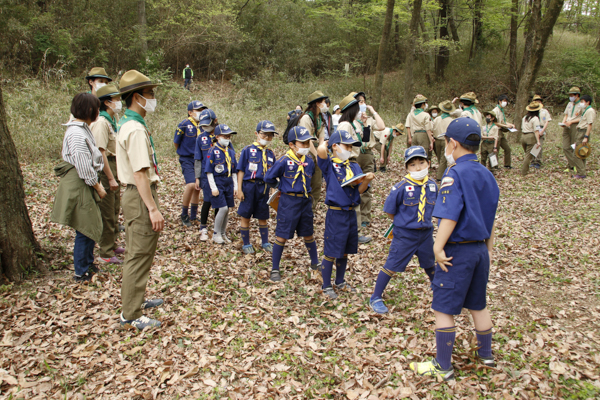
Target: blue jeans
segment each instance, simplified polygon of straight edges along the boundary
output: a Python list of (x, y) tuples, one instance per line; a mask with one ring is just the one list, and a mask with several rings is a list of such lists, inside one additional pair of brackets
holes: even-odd
[(88, 271), (89, 267), (93, 264), (94, 260), (94, 255), (93, 253), (95, 245), (94, 241), (78, 231), (76, 231), (75, 241), (73, 255), (74, 263), (75, 275), (81, 277)]

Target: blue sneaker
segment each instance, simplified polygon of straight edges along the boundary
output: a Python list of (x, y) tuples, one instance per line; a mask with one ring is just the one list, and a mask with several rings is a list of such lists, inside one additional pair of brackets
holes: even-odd
[(370, 308), (375, 312), (379, 314), (385, 314), (389, 312), (388, 308), (386, 306), (381, 298), (377, 298), (373, 300), (370, 300)]
[(164, 303), (165, 302), (161, 299), (154, 299), (150, 300), (146, 300), (142, 303), (141, 308), (142, 309), (146, 309), (158, 307)]
[(266, 251), (272, 253), (273, 251), (273, 247), (271, 243), (264, 243), (260, 246)]

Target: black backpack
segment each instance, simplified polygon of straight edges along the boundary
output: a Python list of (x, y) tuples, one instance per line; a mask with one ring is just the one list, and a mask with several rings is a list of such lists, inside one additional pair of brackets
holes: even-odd
[(289, 132), (292, 128), (297, 126), (302, 116), (304, 116), (304, 113), (301, 114), (294, 117), (289, 120), (286, 128), (283, 134), (283, 141), (286, 145), (289, 144), (288, 138), (288, 134)]

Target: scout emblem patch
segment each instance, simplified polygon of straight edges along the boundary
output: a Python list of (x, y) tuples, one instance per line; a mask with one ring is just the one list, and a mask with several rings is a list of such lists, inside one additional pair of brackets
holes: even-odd
[(450, 177), (444, 177), (442, 180), (440, 189), (451, 186), (454, 184), (454, 178)]

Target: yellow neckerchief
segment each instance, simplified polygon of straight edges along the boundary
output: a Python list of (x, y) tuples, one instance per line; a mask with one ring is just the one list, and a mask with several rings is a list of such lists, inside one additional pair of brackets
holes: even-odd
[(296, 163), (298, 167), (297, 172), (292, 183), (292, 189), (297, 179), (300, 174), (302, 175), (303, 187), (305, 196), (308, 197), (308, 194), (306, 184), (306, 178), (304, 172), (305, 160), (305, 156), (302, 156), (299, 160), (298, 158), (291, 148), (286, 154), (290, 159)]
[(219, 144), (218, 141), (215, 145), (216, 148), (221, 150), (224, 153), (228, 170), (228, 177), (231, 177), (231, 173), (232, 167), (231, 169), (232, 163), (231, 158), (228, 152), (228, 150), (227, 148), (223, 149)]
[(335, 158), (332, 158), (332, 162), (339, 164), (341, 164), (345, 166), (345, 170), (346, 174), (345, 179), (344, 181), (348, 181), (348, 180), (353, 178), (354, 174), (350, 166), (350, 160), (342, 161), (337, 157), (333, 157)]
[(426, 184), (429, 178), (427, 176), (420, 181), (415, 180), (410, 177), (410, 174), (407, 174), (404, 178), (409, 181), (409, 182), (421, 187), (421, 192), (419, 201), (418, 212), (418, 222), (424, 222), (425, 211), (426, 197)]
[(259, 142), (254, 142), (253, 145), (262, 150), (262, 161), (263, 171), (263, 175), (266, 175), (267, 169), (267, 150), (266, 152), (267, 146), (263, 146), (258, 143)]
[(193, 117), (190, 116), (188, 119), (190, 120), (196, 129), (197, 136), (199, 136), (200, 132), (200, 130), (198, 124)]

